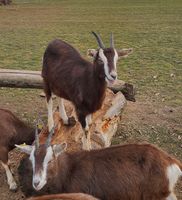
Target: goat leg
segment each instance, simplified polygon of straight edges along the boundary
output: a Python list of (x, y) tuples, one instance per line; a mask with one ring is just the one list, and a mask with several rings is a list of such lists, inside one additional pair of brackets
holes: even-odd
[(74, 126), (76, 123), (76, 121), (74, 117), (69, 117), (67, 116), (63, 100), (63, 98), (57, 97), (58, 98), (59, 110), (60, 116), (63, 121), (64, 125)]
[(90, 133), (88, 119), (88, 114), (87, 116), (83, 114), (83, 113), (79, 111), (78, 113), (77, 111), (78, 117), (78, 119), (82, 126), (83, 130), (84, 134), (83, 132), (82, 139), (82, 149), (86, 150), (90, 150), (91, 148)]
[(84, 133), (82, 139), (82, 144), (83, 144), (82, 148), (85, 150), (91, 150), (91, 146), (90, 135), (90, 131), (85, 129), (84, 128)]
[(3, 167), (4, 167), (4, 168), (6, 172), (8, 184), (11, 191), (16, 191), (17, 189), (17, 185), (13, 177), (12, 173), (8, 164), (6, 163), (1, 162)]
[(50, 97), (47, 101), (48, 116), (48, 125), (49, 133), (51, 131), (54, 126), (53, 113), (53, 104), (52, 97)]

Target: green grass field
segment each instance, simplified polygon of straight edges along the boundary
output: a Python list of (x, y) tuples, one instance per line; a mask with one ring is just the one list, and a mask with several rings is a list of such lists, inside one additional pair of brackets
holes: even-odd
[(87, 48), (97, 48), (95, 39), (90, 33), (92, 30), (100, 32), (106, 44), (109, 44), (109, 35), (111, 31), (114, 33), (116, 46), (118, 48), (129, 47), (133, 47), (134, 51), (133, 55), (126, 59), (119, 62), (118, 67), (119, 78), (132, 83), (137, 87), (138, 94), (138, 98), (156, 101), (160, 104), (162, 100), (167, 104), (174, 106), (182, 104), (182, 6), (181, 0), (143, 0), (138, 1), (134, 0), (99, 0), (101, 1), (94, 0), (90, 1), (84, 0), (14, 0), (14, 5), (7, 7), (0, 7), (0, 68), (28, 69), (29, 70), (41, 70), (41, 59), (48, 42), (55, 38), (60, 38), (67, 41), (79, 49), (85, 57)]

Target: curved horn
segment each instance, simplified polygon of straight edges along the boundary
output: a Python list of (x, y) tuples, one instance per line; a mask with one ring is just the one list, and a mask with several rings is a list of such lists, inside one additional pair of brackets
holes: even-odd
[(39, 147), (39, 142), (38, 129), (38, 124), (36, 124), (35, 135), (35, 148), (38, 149)]
[(95, 37), (97, 41), (100, 48), (104, 49), (105, 47), (105, 46), (102, 41), (101, 37), (99, 35), (92, 31), (92, 33)]
[(114, 48), (114, 42), (113, 33), (111, 33), (110, 40), (110, 47), (113, 48)]
[(51, 143), (52, 137), (54, 133), (56, 126), (54, 126), (49, 133), (46, 143), (46, 147), (49, 147)]

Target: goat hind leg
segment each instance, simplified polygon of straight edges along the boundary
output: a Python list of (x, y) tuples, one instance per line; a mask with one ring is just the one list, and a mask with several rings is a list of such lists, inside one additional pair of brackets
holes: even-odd
[(3, 163), (1, 160), (2, 165), (4, 168), (6, 172), (7, 180), (9, 187), (11, 191), (16, 191), (17, 189), (17, 185), (13, 177), (12, 173), (8, 164), (9, 163)]
[(53, 108), (52, 93), (48, 83), (46, 82), (48, 81), (44, 81), (44, 91), (46, 95), (46, 101), (48, 113), (48, 128), (50, 132), (54, 126), (53, 113)]
[(88, 118), (82, 114), (79, 114), (78, 117), (83, 129), (84, 133), (82, 137), (82, 146), (83, 144), (82, 148), (85, 150), (90, 150), (91, 148), (90, 133), (88, 121)]
[(52, 96), (49, 98), (47, 98), (47, 102), (48, 116), (48, 128), (50, 132), (54, 126), (53, 113), (53, 105)]

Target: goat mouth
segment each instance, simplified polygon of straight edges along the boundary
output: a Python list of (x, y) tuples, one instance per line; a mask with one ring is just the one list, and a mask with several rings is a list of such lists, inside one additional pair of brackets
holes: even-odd
[(114, 84), (114, 83), (116, 79), (111, 79), (106, 76), (105, 77), (106, 82), (110, 84)]
[(44, 182), (39, 184), (36, 186), (33, 184), (34, 189), (37, 191), (41, 190), (45, 185), (47, 182), (45, 180)]

